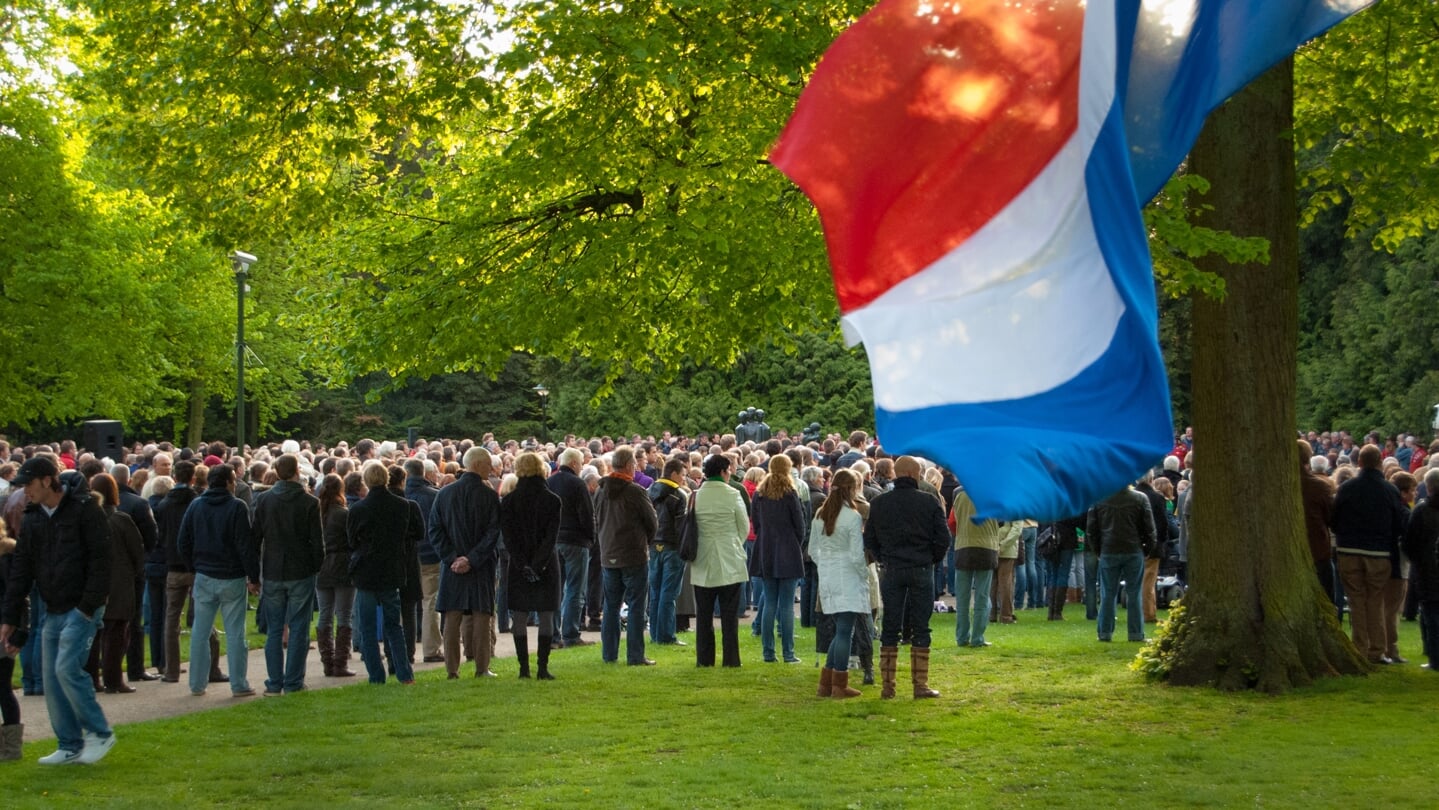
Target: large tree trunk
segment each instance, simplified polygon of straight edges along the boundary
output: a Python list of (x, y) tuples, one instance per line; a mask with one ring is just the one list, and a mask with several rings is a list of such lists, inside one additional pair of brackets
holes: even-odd
[(1368, 668), (1344, 635), (1318, 583), (1305, 539), (1294, 424), (1296, 410), (1298, 247), (1294, 153), (1290, 135), (1293, 112), (1292, 59), (1267, 72), (1211, 116), (1190, 157), (1190, 170), (1212, 182), (1198, 223), (1244, 236), (1264, 236), (1270, 240), (1270, 264), (1231, 265), (1217, 256), (1203, 262), (1203, 268), (1224, 277), (1227, 293), (1223, 301), (1200, 297), (1194, 305), (1192, 388), (1197, 451), (1189, 564), (1191, 585), (1178, 619), (1160, 646), (1171, 683), (1279, 692), (1323, 676), (1364, 672)]

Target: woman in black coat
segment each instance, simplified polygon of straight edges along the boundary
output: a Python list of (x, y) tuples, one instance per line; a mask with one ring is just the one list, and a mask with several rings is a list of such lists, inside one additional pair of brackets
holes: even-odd
[(554, 680), (548, 669), (554, 623), (553, 619), (560, 600), (559, 562), (555, 547), (560, 523), (561, 499), (546, 488), (545, 481), (548, 465), (537, 453), (524, 453), (515, 461), (515, 473), (518, 478), (514, 491), (501, 500), (500, 521), (508, 558), (508, 605), (510, 612), (512, 634), (520, 667), (519, 678), (530, 678), (527, 642), (527, 617), (532, 610), (539, 613), (538, 664), (537, 679)]
[(142, 580), (144, 550), (140, 532), (130, 516), (118, 510), (119, 492), (115, 479), (107, 473), (99, 473), (90, 479), (91, 490), (102, 500), (112, 538), (110, 561), (111, 582), (103, 623), (92, 646), (87, 668), (96, 680), (96, 692), (101, 691), (100, 683), (103, 675), (103, 691), (108, 694), (133, 693), (135, 689), (125, 683), (122, 663), (131, 631), (131, 618), (136, 611), (136, 585)]
[(779, 624), (780, 646), (785, 663), (799, 663), (794, 646), (794, 597), (796, 586), (804, 578), (803, 546), (807, 537), (802, 507), (791, 476), (792, 462), (784, 454), (770, 458), (768, 471), (756, 490), (751, 513), (756, 539), (748, 573), (764, 579), (763, 608), (761, 618), (763, 661), (776, 662), (775, 623)]
[(325, 677), (350, 677), (356, 674), (348, 668), (352, 643), (352, 618), (355, 590), (348, 571), (351, 552), (347, 531), (349, 511), (346, 505), (343, 478), (330, 472), (323, 479), (315, 495), (319, 501), (325, 555), (316, 579), (316, 589), (318, 616), (316, 624), (316, 639)]

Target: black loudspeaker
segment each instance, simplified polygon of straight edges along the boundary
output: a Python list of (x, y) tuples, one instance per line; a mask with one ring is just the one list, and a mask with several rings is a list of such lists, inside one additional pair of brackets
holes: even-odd
[(90, 420), (83, 423), (83, 448), (92, 453), (98, 458), (107, 458), (116, 463), (123, 463), (125, 456), (123, 445), (123, 427), (119, 421), (109, 420)]

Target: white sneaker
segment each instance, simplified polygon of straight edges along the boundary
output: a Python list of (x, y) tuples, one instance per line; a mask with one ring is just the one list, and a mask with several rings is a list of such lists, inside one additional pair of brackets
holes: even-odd
[(42, 757), (38, 760), (38, 764), (48, 765), (78, 764), (82, 754), (80, 751), (71, 751), (63, 749), (58, 749), (57, 751), (49, 755)]
[(116, 736), (113, 731), (109, 737), (101, 737), (93, 733), (85, 733), (84, 738), (85, 742), (84, 747), (78, 758), (79, 764), (93, 764), (103, 759), (114, 746), (116, 741)]

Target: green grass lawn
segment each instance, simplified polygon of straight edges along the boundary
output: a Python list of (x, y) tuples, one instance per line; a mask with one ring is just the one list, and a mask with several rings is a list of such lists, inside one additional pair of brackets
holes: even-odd
[(877, 686), (849, 701), (817, 700), (812, 631), (798, 629), (803, 665), (762, 664), (758, 644), (743, 627), (743, 669), (697, 670), (691, 648), (649, 647), (660, 666), (645, 668), (603, 665), (597, 647), (557, 652), (552, 662), (557, 682), (518, 681), (513, 660), (495, 662), (500, 679), (446, 681), (442, 672), (425, 674), (414, 687), (364, 685), (243, 703), (232, 708), (118, 728), (120, 742), (108, 759), (93, 767), (41, 768), (32, 763), (54, 744), (27, 744), (26, 763), (8, 766), (6, 805), (174, 806), (661, 807), (1238, 807), (1431, 807), (1438, 744), (1429, 726), (1439, 699), (1439, 677), (1419, 667), (1416, 624), (1403, 624), (1402, 650), (1416, 661), (1365, 678), (1337, 679), (1281, 697), (1170, 688), (1147, 683), (1127, 668), (1138, 645), (1096, 643), (1093, 628), (1071, 609), (1066, 623), (1045, 623), (1041, 611), (1024, 611), (1019, 625), (991, 627), (989, 650), (955, 649), (952, 615), (936, 616), (932, 685), (944, 692), (938, 701), (908, 698), (908, 648), (901, 648), (900, 700), (880, 701)]

